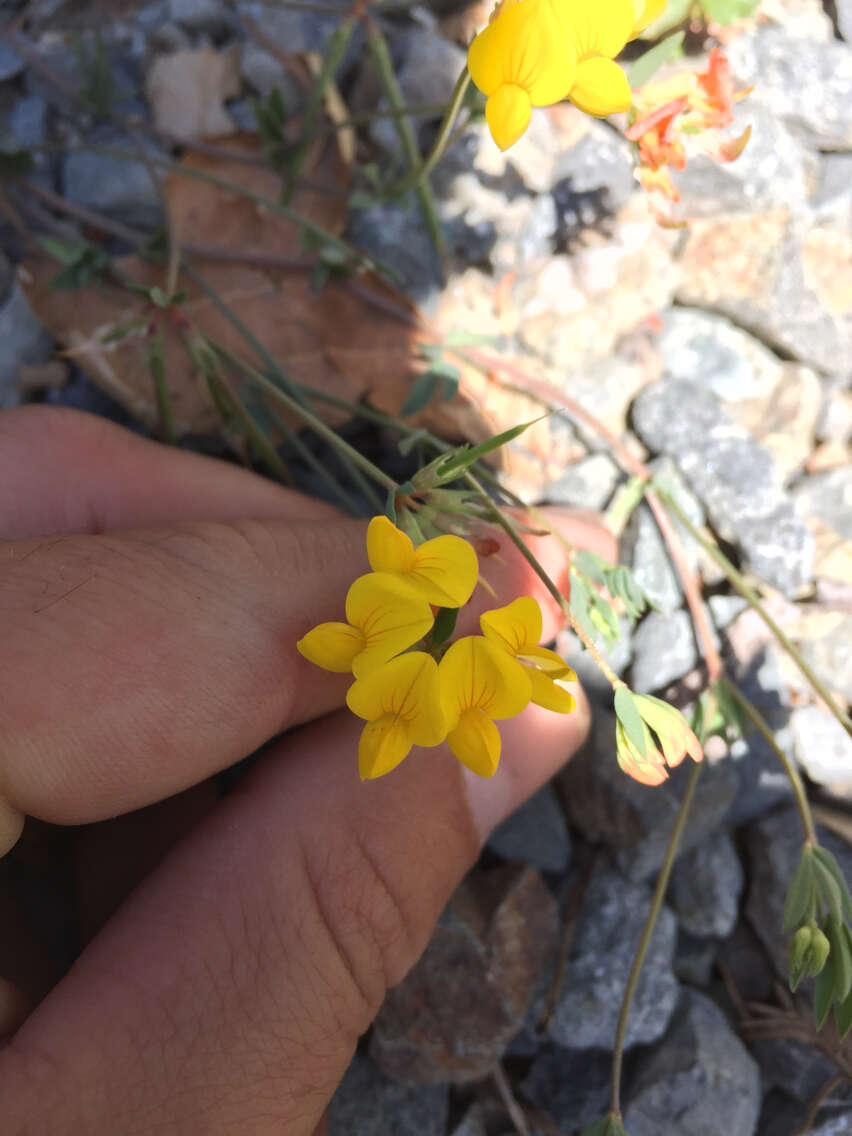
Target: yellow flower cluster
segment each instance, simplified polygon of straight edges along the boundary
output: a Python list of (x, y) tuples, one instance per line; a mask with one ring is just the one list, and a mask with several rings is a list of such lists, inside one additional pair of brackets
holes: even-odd
[(520, 597), (510, 604), (480, 616), (481, 635), (464, 636), (445, 648), (443, 644), (425, 644), (423, 649), (412, 649), (434, 629), (435, 609), (458, 609), (469, 601), (479, 576), (475, 549), (460, 536), (442, 535), (415, 547), (409, 537), (383, 515), (372, 518), (367, 531), (367, 552), (372, 572), (353, 581), (345, 602), (346, 622), (324, 622), (311, 630), (296, 644), (301, 654), (319, 667), (339, 673), (353, 672), (355, 679), (347, 694), (347, 707), (366, 722), (359, 742), (359, 771), (363, 780), (388, 773), (406, 757), (413, 745), (434, 746), (446, 741), (458, 759), (480, 776), (493, 776), (499, 763), (502, 742), (494, 721), (512, 717), (532, 702), (562, 714), (574, 710), (575, 699), (560, 683), (576, 681), (575, 674), (556, 653), (538, 645), (542, 632), (542, 612), (533, 597)]
[(468, 51), (468, 67), (474, 83), (487, 96), (486, 119), (495, 142), (503, 151), (517, 141), (529, 124), (533, 106), (549, 106), (567, 98), (588, 114), (602, 117), (631, 107), (631, 92), (626, 75), (614, 60), (628, 42), (640, 34), (662, 13), (666, 0), (500, 0), (488, 25), (475, 37)]

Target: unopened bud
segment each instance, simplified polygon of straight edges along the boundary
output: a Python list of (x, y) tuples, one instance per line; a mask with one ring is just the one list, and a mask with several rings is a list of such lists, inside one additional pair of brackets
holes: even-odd
[(795, 992), (808, 969), (810, 962), (811, 947), (815, 928), (810, 925), (805, 925), (798, 928), (790, 941), (789, 948), (789, 982), (791, 990)]
[(807, 974), (813, 978), (821, 972), (828, 958), (831, 948), (829, 938), (817, 927), (812, 933), (812, 938), (807, 963)]

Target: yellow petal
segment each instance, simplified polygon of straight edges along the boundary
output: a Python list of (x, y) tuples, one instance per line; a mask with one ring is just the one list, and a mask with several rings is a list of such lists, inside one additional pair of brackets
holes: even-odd
[(536, 600), (528, 596), (522, 596), (504, 607), (486, 612), (480, 617), (480, 624), (483, 635), (491, 642), (514, 655), (520, 653), (528, 647), (536, 647), (542, 635), (542, 616), (540, 608)]
[(364, 648), (353, 660), (352, 670), (356, 677), (360, 677), (413, 645), (431, 629), (434, 619), (429, 605), (398, 577), (385, 573), (371, 573), (356, 579), (350, 587), (346, 600), (347, 620), (363, 632)]
[(636, 37), (658, 19), (662, 14), (666, 7), (667, 0), (634, 0), (635, 20), (630, 36), (630, 40)]
[(525, 647), (519, 657), (521, 661), (526, 662), (545, 672), (552, 678), (558, 678), (564, 681), (576, 681), (577, 677), (572, 668), (554, 651), (541, 647)]
[(570, 99), (583, 111), (591, 115), (603, 117), (619, 112), (628, 111), (632, 102), (632, 93), (625, 72), (610, 59), (599, 57), (583, 61), (578, 65), (574, 84), (569, 93)]
[(349, 689), (346, 697), (347, 705), (357, 716), (369, 720), (375, 720), (389, 715), (400, 718), (407, 724), (412, 744), (437, 745), (444, 740), (446, 733), (439, 695), (437, 665), (432, 657), (423, 652), (408, 652), (357, 679)]
[(360, 630), (346, 623), (326, 622), (314, 628), (296, 643), (299, 652), (312, 663), (335, 673), (346, 673), (351, 670), (354, 658), (365, 649), (365, 638)]
[[(572, 83), (576, 57), (573, 38), (566, 35), (557, 4), (552, 0), (519, 0), (519, 2), (503, 6), (495, 18), (475, 37), (468, 51), (468, 65), (473, 82), (486, 95), (493, 96), (506, 84), (522, 88), (529, 97), (526, 114), (529, 119), (529, 105), (546, 106), (564, 99)], [(510, 121), (517, 128), (522, 116), (522, 105), (517, 94), (503, 95), (492, 107), (492, 114), (499, 114), (501, 124), (507, 127)], [(507, 98), (513, 101), (512, 114), (508, 111)], [(525, 122), (515, 137), (525, 130)], [(497, 139), (490, 117), (489, 124)]]
[(447, 736), (447, 741), (454, 755), (468, 768), (481, 777), (492, 777), (498, 768), (501, 751), (501, 738), (498, 730), (489, 716), (480, 709), (469, 709), (462, 714), (455, 729)]
[(429, 540), (414, 550), (414, 565), (405, 578), (427, 602), (443, 607), (462, 607), (470, 598), (478, 578), (478, 560), (473, 547), (463, 538), (449, 534)]
[(409, 537), (399, 529), (385, 516), (376, 516), (371, 519), (368, 527), (366, 540), (369, 563), (374, 572), (404, 573), (410, 571), (414, 563), (415, 555), (414, 547)]
[(546, 709), (559, 713), (571, 713), (576, 707), (576, 701), (573, 695), (550, 677), (535, 668), (529, 667), (527, 673), (531, 682), (532, 702)]
[(620, 52), (630, 37), (636, 18), (633, 0), (554, 0), (564, 29), (563, 34), (570, 36), (580, 61), (599, 55), (612, 59)]
[(368, 722), (362, 731), (358, 749), (359, 773), (362, 780), (377, 778), (389, 772), (401, 762), (410, 751), (412, 743), (406, 723), (393, 715), (387, 715), (374, 721)]
[(497, 719), (512, 717), (521, 711), (530, 701), (531, 685), (525, 668), (510, 656), (482, 637), (470, 636), (456, 641), (449, 649), (439, 664), (440, 697), (448, 729), (452, 730), (465, 710), (477, 708), (483, 710), (489, 717)]
[(669, 776), (663, 757), (654, 747), (646, 728), (646, 756), (642, 756), (630, 741), (620, 721), (616, 725), (616, 750), (618, 763), (622, 770), (639, 783), (650, 786), (656, 786), (663, 783)]
[(507, 150), (520, 138), (527, 128), (531, 118), (532, 104), (528, 91), (515, 84), (504, 84), (487, 98), (485, 110), (486, 120), (495, 143), (501, 151)]

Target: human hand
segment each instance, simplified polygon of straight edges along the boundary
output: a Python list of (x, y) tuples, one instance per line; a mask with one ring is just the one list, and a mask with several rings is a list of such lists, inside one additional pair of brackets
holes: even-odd
[[(350, 581), (367, 569), (363, 524), (233, 466), (155, 445), (88, 415), (26, 407), (0, 416), (0, 604), (3, 631), (0, 643), (0, 847), (14, 843), (24, 813), (58, 825), (76, 825), (75, 856), (84, 950), (68, 975), (32, 978), (26, 1010), (26, 928), (0, 906), (7, 973), (0, 976), (0, 1107), (4, 1133), (172, 1133), (309, 1134), (316, 1131), (360, 1035), (424, 948), (438, 915), (491, 829), (556, 772), (581, 743), (588, 726), (588, 706), (580, 693), (576, 713), (556, 716), (533, 706), (502, 725), (503, 755), (497, 776), (487, 781), (468, 773), (444, 747), (412, 753), (389, 777), (360, 784), (356, 756), (361, 722), (342, 709), (348, 678), (321, 672), (297, 654), (295, 642), (309, 627), (337, 616)], [(486, 572), (498, 599), (474, 597), (461, 625), (473, 631), (480, 610), (525, 593), (538, 597), (545, 615), (545, 641), (558, 628), (556, 609), (522, 558), (503, 539)], [(552, 517), (571, 543), (611, 556), (612, 539), (593, 519)], [(284, 731), (220, 802), (209, 778)], [(556, 540), (533, 538), (536, 554), (559, 582), (566, 566)]]

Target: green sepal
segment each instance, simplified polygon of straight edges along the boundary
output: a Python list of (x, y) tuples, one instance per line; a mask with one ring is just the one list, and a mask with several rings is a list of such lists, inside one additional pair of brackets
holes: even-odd
[(586, 1128), (582, 1131), (581, 1136), (628, 1136), (619, 1118), (609, 1114)]
[(834, 1016), (839, 1039), (842, 1041), (852, 1027), (852, 991), (843, 1001), (835, 1004), (834, 1009)]
[(825, 1022), (833, 1000), (834, 990), (834, 968), (830, 955), (823, 968), (817, 977), (814, 990), (814, 1016), (817, 1029), (821, 1029)]
[(845, 913), (848, 918), (852, 918), (852, 896), (850, 896), (848, 885), (838, 862), (832, 853), (824, 847), (818, 845), (813, 850), (814, 857), (832, 874), (840, 889)]
[(843, 897), (841, 889), (834, 875), (822, 860), (814, 857), (812, 861), (814, 870), (814, 885), (816, 889), (818, 900), (826, 914), (839, 922), (843, 920)]
[(440, 608), (435, 618), (431, 634), (432, 644), (438, 646), (447, 641), (455, 630), (460, 608)]
[(810, 951), (813, 933), (812, 929), (808, 924), (799, 928), (793, 936), (790, 942), (788, 959), (789, 983), (791, 991), (795, 992), (806, 973), (810, 959)]
[(617, 717), (623, 727), (628, 738), (643, 759), (647, 754), (646, 741), (647, 736), (644, 724), (631, 692), (625, 687), (620, 687), (615, 691), (614, 700), (614, 709)]

